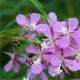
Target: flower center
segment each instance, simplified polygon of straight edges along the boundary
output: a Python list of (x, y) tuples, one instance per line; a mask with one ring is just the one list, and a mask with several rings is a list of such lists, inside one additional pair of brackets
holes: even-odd
[(49, 39), (49, 41), (48, 42), (44, 41), (45, 42), (41, 43), (42, 50), (49, 47), (49, 46), (53, 41), (53, 39)]
[(35, 60), (34, 59), (33, 63), (36, 64), (36, 65), (41, 63), (41, 58), (39, 58)]
[(62, 26), (60, 31), (64, 34), (67, 35), (69, 35), (69, 32), (67, 28), (63, 27)]
[(36, 23), (31, 23), (30, 25), (32, 30), (35, 30), (37, 26)]
[(42, 51), (44, 48), (48, 48), (48, 47), (46, 42), (42, 42), (44, 43), (41, 43)]
[(80, 61), (80, 50), (77, 50), (73, 53), (77, 55), (76, 57), (77, 58), (75, 59)]

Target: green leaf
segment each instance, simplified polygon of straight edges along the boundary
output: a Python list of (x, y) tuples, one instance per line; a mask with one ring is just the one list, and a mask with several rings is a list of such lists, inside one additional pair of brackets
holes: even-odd
[(5, 29), (7, 30), (2, 30), (0, 33), (0, 47), (1, 47), (11, 42), (12, 41), (12, 37), (19, 35), (19, 33), (22, 31), (19, 29)]
[(40, 0), (28, 0), (32, 2), (34, 6), (38, 9), (39, 13), (40, 11), (44, 17), (47, 18), (47, 14), (43, 6), (39, 1)]
[(1, 80), (14, 80), (14, 79), (18, 80), (22, 80), (26, 75), (27, 67), (23, 65), (22, 65), (20, 69), (20, 72), (19, 73), (15, 73), (12, 69), (10, 72), (5, 72), (1, 67), (0, 69), (1, 73), (0, 76)]

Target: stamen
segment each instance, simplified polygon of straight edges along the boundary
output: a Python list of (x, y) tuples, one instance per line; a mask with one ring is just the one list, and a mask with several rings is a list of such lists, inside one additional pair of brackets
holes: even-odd
[(80, 61), (80, 50), (75, 50), (74, 54), (77, 54), (76, 59), (76, 60)]
[(36, 65), (41, 63), (41, 58), (37, 58), (39, 59), (33, 61), (34, 65), (35, 63)]
[(35, 30), (37, 26), (36, 27), (36, 23), (31, 23), (30, 26), (32, 30)]
[(54, 76), (58, 75), (59, 74), (64, 70), (61, 69), (61, 65), (62, 61), (61, 60), (60, 64), (56, 69), (53, 75)]
[(50, 40), (47, 44), (46, 41), (41, 44), (42, 48), (42, 50), (49, 47), (49, 46), (53, 41), (51, 38)]
[(58, 68), (57, 66), (58, 75), (59, 74), (64, 70), (61, 69), (62, 59)]
[(46, 48), (48, 48), (47, 44), (48, 43), (44, 42), (40, 45), (42, 46), (42, 50)]
[(30, 72), (26, 79), (24, 80), (29, 80), (29, 78), (31, 74), (31, 72)]
[(60, 69), (60, 68), (59, 66), (55, 71), (56, 71), (58, 75), (59, 74), (64, 70)]
[(80, 55), (79, 53), (76, 57), (76, 60), (80, 61)]
[(61, 27), (61, 30), (60, 31), (65, 34), (69, 34), (69, 32), (67, 28)]

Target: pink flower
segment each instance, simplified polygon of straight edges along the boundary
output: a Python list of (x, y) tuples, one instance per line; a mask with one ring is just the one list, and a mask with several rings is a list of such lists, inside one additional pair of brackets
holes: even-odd
[[(48, 57), (46, 56), (52, 55), (46, 51), (48, 50), (41, 50), (40, 48), (36, 49), (33, 45), (31, 45), (26, 47), (26, 51), (33, 54), (34, 56), (31, 58), (32, 63), (31, 68), (31, 72), (36, 75), (40, 74), (48, 65), (48, 62), (46, 58)], [(34, 54), (35, 54), (36, 55), (34, 55)]]
[(78, 62), (75, 57), (74, 50), (75, 49), (69, 48), (64, 48), (66, 49), (61, 49), (59, 54), (58, 52), (53, 55), (53, 53), (51, 57), (50, 56), (50, 61), (51, 65), (50, 65), (48, 70), (50, 75), (53, 76), (59, 75), (63, 70), (62, 71), (61, 66), (67, 74), (68, 73), (70, 72), (68, 70), (72, 71), (76, 71), (80, 70), (80, 61)]
[(16, 22), (26, 30), (30, 30), (31, 31), (35, 30), (40, 19), (40, 14), (36, 13), (33, 13), (29, 16), (31, 17), (27, 17), (21, 14), (17, 15), (16, 20)]
[(26, 38), (30, 39), (28, 40), (33, 40), (35, 38), (36, 34), (31, 34), (27, 33), (24, 31), (20, 33), (19, 36)]
[(4, 66), (4, 70), (7, 72), (11, 70), (11, 68), (16, 72), (18, 73), (20, 69), (19, 61), (21, 63), (25, 63), (27, 61), (28, 57), (17, 57), (18, 55), (14, 53), (9, 53), (11, 54), (7, 54), (10, 56), (11, 60)]
[[(56, 22), (56, 23), (53, 29), (55, 33), (56, 33), (61, 36), (62, 36), (62, 38), (57, 40), (56, 43), (58, 45), (62, 48), (64, 48), (69, 47), (67, 46), (74, 44), (72, 45), (76, 45), (77, 41), (76, 43), (76, 37), (78, 37), (79, 38), (80, 36), (78, 35), (79, 31), (78, 30), (78, 26), (79, 22), (77, 18), (70, 18), (69, 17), (68, 22), (63, 21), (61, 22)], [(64, 44), (65, 44), (65, 45), (64, 46)], [(80, 41), (80, 40), (79, 40), (79, 41)]]
[(31, 72), (30, 68), (29, 70), (28, 68), (27, 74), (27, 78), (25, 79), (34, 79), (35, 80), (35, 77), (37, 76), (42, 80), (48, 80), (48, 79), (47, 75), (43, 72), (42, 72), (38, 75), (36, 75), (32, 73)]
[(35, 31), (36, 27), (37, 28), (39, 20), (40, 20), (40, 14), (36, 13), (32, 13), (29, 18), (27, 15), (27, 17), (21, 14), (17, 15), (16, 20), (17, 23), (21, 26), (22, 26), (22, 27), (25, 31), (20, 34), (20, 36), (26, 37), (27, 38), (31, 40), (34, 38), (35, 38), (35, 34), (28, 33), (24, 32), (28, 30), (31, 31)]

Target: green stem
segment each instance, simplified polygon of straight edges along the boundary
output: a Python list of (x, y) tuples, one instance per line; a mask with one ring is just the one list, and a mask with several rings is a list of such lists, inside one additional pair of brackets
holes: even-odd
[(40, 0), (28, 0), (31, 1), (36, 8), (43, 14), (45, 18), (47, 18), (47, 14), (45, 10), (44, 9), (43, 5), (38, 1)]

